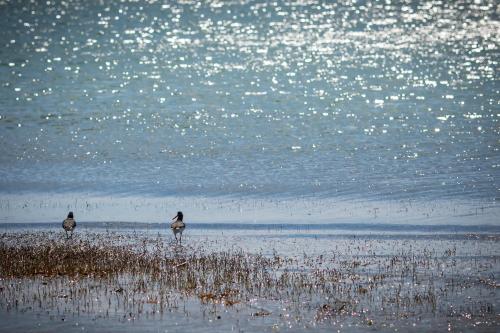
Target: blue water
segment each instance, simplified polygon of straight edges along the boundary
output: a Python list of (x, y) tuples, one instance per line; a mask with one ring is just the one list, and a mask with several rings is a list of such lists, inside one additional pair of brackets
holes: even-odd
[[(411, 225), (404, 224), (366, 223), (333, 223), (311, 224), (296, 224), (278, 223), (274, 224), (268, 223), (259, 224), (237, 223), (189, 223), (189, 229), (197, 231), (201, 230), (215, 232), (237, 233), (240, 231), (249, 232), (254, 231), (275, 232), (280, 231), (315, 232), (313, 233), (338, 232), (341, 236), (348, 235), (355, 235), (361, 232), (370, 234), (391, 233), (397, 233), (398, 237), (403, 234), (415, 237), (420, 237), (424, 233), (432, 234), (437, 233), (440, 237), (448, 235), (453, 238), (458, 235), (469, 237), (477, 236), (480, 234), (485, 234), (498, 236), (500, 233), (500, 226), (496, 225), (421, 225), (417, 224)], [(78, 230), (82, 229), (87, 230), (91, 229), (98, 230), (106, 229), (113, 230), (117, 229), (124, 230), (141, 230), (160, 231), (170, 233), (169, 227), (168, 223), (145, 223), (123, 222), (84, 222), (78, 224)], [(60, 223), (38, 222), (33, 223), (4, 223), (0, 224), (0, 230), (39, 229), (48, 230), (57, 229), (61, 229)]]
[(364, 199), (499, 199), (500, 182), (498, 62), (499, 58), (500, 24), (495, 1), (463, 2), (421, 1), (405, 5), (395, 2), (364, 1), (333, 3), (232, 1), (228, 2), (169, 1), (165, 2), (89, 1), (19, 1), (0, 2), (0, 192), (10, 194), (30, 192), (70, 192), (157, 196), (174, 195), (297, 196), (352, 197)]

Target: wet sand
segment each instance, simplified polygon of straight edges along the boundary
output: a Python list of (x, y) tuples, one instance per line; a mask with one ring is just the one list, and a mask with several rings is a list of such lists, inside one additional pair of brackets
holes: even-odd
[(175, 244), (170, 233), (153, 229), (124, 229), (80, 228), (73, 239), (66, 239), (61, 230), (48, 228), (32, 231), (17, 228), (3, 230), (0, 240), (1, 252), (0, 309), (1, 331), (43, 332), (61, 329), (65, 331), (119, 331), (164, 332), (201, 331), (290, 332), (307, 330), (319, 332), (372, 330), (377, 331), (499, 331), (499, 307), (500, 236), (496, 233), (441, 233), (373, 231), (344, 231), (271, 228), (256, 230), (187, 229), (182, 246)]

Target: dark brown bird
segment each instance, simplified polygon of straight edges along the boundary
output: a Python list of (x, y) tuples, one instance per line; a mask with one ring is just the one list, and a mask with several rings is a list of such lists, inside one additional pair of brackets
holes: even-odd
[[(66, 233), (66, 237), (68, 238), (72, 238), (73, 232), (73, 231), (76, 227), (76, 222), (73, 215), (73, 212), (69, 212), (67, 218), (62, 222), (62, 226)], [(69, 235), (68, 233), (69, 231)]]

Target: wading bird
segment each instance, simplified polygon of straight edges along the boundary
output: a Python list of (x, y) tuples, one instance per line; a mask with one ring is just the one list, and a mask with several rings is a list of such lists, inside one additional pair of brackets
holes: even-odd
[[(171, 223), (171, 228), (174, 234), (176, 241), (179, 241), (181, 244), (182, 238), (182, 232), (183, 232), (185, 228), (185, 224), (183, 221), (183, 214), (180, 210), (172, 220), (175, 221)], [(177, 238), (177, 234), (180, 234), (179, 239)]]
[[(72, 238), (73, 232), (76, 226), (76, 222), (74, 219), (73, 212), (69, 212), (67, 218), (62, 222), (62, 226), (66, 233), (66, 237), (68, 238)], [(68, 233), (68, 232), (70, 232), (69, 236)]]

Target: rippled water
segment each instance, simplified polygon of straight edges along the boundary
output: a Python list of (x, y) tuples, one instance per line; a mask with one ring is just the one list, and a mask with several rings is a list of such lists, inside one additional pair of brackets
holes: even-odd
[(309, 1), (284, 2), (224, 1), (147, 1), (12, 1), (0, 0), (0, 191), (10, 193), (27, 191), (46, 192), (75, 190), (105, 193), (167, 195), (285, 195), (372, 198), (412, 198), (431, 200), (438, 198), (468, 198), (494, 200), (499, 197), (500, 182), (498, 65), (500, 33), (499, 8), (495, 1), (426, 1), (418, 2), (341, 1), (337, 3)]

